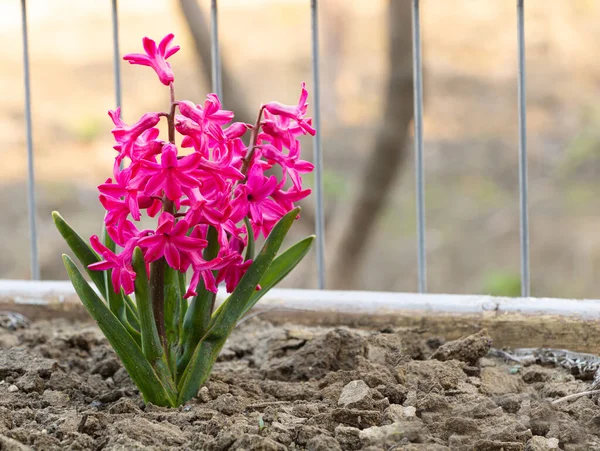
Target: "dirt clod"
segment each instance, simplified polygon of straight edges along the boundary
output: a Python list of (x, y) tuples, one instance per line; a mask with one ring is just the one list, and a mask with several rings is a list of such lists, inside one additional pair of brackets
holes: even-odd
[(492, 340), (485, 329), (475, 334), (456, 340), (448, 342), (440, 346), (430, 358), (442, 361), (453, 360), (458, 360), (473, 365), (482, 357), (486, 356), (492, 344)]
[(338, 400), (338, 406), (351, 409), (372, 409), (374, 401), (369, 386), (362, 380), (350, 381), (343, 389)]
[(273, 380), (298, 381), (322, 378), (331, 371), (354, 369), (358, 363), (358, 357), (364, 357), (366, 350), (366, 343), (364, 338), (354, 332), (344, 329), (336, 329), (311, 341), (290, 356), (278, 361), (268, 362), (264, 369), (268, 378)]

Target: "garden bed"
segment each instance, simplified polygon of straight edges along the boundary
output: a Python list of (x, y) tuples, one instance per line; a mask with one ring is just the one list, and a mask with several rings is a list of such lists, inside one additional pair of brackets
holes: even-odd
[(535, 365), (523, 367), (486, 354), (491, 341), (485, 332), (459, 342), (448, 342), (434, 355), (445, 338), (428, 328), (378, 324), (367, 327), (331, 327), (269, 322), (257, 317), (239, 325), (223, 350), (208, 383), (200, 390), (198, 397), (177, 410), (145, 405), (95, 324), (57, 319), (37, 322), (15, 331), (0, 328), (0, 449), (146, 449), (269, 450), (301, 449), (320, 450), (353, 449), (440, 450), (581, 450), (600, 449), (600, 409), (590, 395), (552, 405), (559, 398), (589, 389), (590, 381), (578, 380), (565, 369)]

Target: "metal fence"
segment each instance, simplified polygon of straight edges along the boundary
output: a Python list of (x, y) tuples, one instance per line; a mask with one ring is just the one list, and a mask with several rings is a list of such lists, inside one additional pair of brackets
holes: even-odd
[[(414, 106), (414, 128), (417, 235), (418, 293), (427, 292), (427, 281), (424, 178), (423, 143), (423, 87), (421, 41), (420, 0), (412, 0), (412, 23)], [(521, 296), (526, 297), (530, 296), (529, 252), (529, 230), (527, 200), (527, 159), (525, 49), (524, 26), (524, 0), (516, 0), (517, 25), (518, 69), (519, 181), (521, 278)], [(30, 233), (31, 267), (31, 278), (37, 281), (40, 277), (39, 254), (37, 236), (35, 187), (31, 110), (31, 102), (26, 0), (21, 0), (24, 80), (25, 96), (25, 120), (27, 140), (28, 170), (28, 212)], [(319, 132), (314, 139), (315, 188), (315, 214), (317, 278), (318, 289), (326, 288), (325, 267), (325, 239), (323, 193), (323, 154)], [(307, 12), (311, 18), (311, 31), (314, 125), (317, 130), (321, 130), (320, 91), (319, 38), (318, 27), (318, 0), (307, 0)], [(211, 0), (211, 45), (212, 67), (212, 89), (222, 99), (222, 93), (218, 19), (218, 0)], [(111, 0), (113, 36), (115, 93), (117, 106), (122, 106), (120, 63), (118, 9), (117, 0)]]

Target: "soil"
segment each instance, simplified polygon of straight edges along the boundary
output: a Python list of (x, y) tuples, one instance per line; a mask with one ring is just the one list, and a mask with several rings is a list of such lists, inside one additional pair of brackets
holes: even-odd
[(485, 331), (450, 343), (417, 329), (388, 328), (377, 330), (275, 325), (255, 317), (237, 327), (215, 366), (213, 374), (194, 400), (176, 410), (143, 404), (136, 389), (95, 325), (62, 320), (42, 321), (0, 329), (0, 450), (38, 449), (43, 450), (91, 449), (120, 450), (150, 449), (249, 450), (465, 450), (498, 451), (589, 450), (600, 449), (600, 406), (589, 396), (553, 404), (553, 400), (589, 389), (590, 381), (578, 380), (565, 369), (534, 365), (523, 368), (488, 355), (491, 342)]

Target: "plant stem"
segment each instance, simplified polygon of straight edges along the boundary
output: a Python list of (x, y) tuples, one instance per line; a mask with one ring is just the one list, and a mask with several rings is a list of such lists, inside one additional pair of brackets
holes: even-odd
[[(152, 307), (159, 337), (163, 346), (166, 355), (170, 355), (167, 342), (164, 310), (165, 302), (164, 283), (165, 285), (165, 271), (166, 259), (163, 257), (151, 264), (150, 279), (150, 297), (152, 301)], [(168, 127), (169, 142), (175, 145), (175, 112), (177, 104), (174, 97), (174, 86), (171, 81), (170, 86), (170, 96), (171, 104), (170, 111), (167, 117)], [(175, 214), (175, 204), (165, 196), (162, 198), (163, 206), (163, 211)]]
[(171, 104), (170, 111), (167, 117), (168, 127), (168, 137), (170, 143), (175, 144), (175, 111), (177, 106), (177, 102), (175, 100), (174, 86), (172, 82), (169, 84), (170, 90), (170, 98)]
[(261, 119), (262, 119), (263, 107), (261, 106), (259, 110), (256, 122), (254, 126), (251, 131), (251, 133), (247, 155), (244, 157), (243, 162), (241, 169), (242, 174), (246, 175), (246, 173), (251, 162), (255, 151)]

